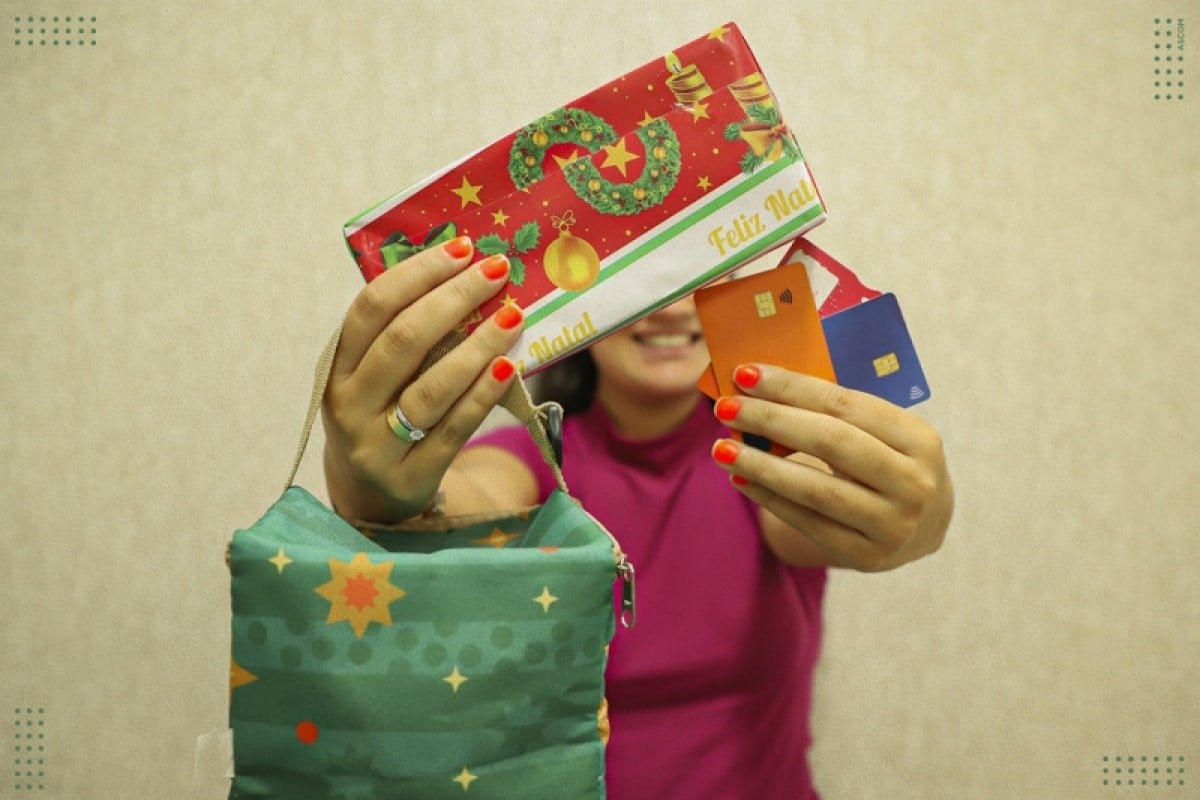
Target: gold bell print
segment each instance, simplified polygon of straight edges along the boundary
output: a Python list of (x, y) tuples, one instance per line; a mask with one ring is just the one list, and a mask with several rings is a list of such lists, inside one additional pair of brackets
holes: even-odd
[(749, 122), (742, 124), (738, 132), (741, 138), (747, 143), (754, 155), (772, 162), (779, 160), (786, 146), (785, 142), (790, 133), (788, 127), (783, 124), (774, 125), (765, 123)]

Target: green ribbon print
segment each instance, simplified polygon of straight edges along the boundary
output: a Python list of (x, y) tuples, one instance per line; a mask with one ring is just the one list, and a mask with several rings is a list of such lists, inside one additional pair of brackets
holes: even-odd
[(446, 243), (456, 238), (457, 234), (456, 226), (452, 223), (447, 223), (430, 231), (425, 240), (419, 244), (412, 242), (405, 234), (398, 232), (393, 234), (381, 245), (380, 250), (384, 262), (385, 268), (389, 269), (401, 261), (424, 250)]

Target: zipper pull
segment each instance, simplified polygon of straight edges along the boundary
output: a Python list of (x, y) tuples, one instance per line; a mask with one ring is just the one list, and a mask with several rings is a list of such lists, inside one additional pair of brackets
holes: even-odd
[(620, 620), (623, 627), (632, 628), (636, 623), (635, 571), (633, 565), (622, 552), (617, 564), (617, 571), (623, 582)]

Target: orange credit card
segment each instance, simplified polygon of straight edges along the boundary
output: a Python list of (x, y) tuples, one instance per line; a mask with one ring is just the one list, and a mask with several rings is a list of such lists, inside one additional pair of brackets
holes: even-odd
[[(836, 377), (805, 265), (797, 262), (698, 290), (694, 295), (698, 314), (712, 362), (698, 382), (698, 388), (710, 397), (737, 394), (732, 372), (738, 365), (753, 362), (769, 364), (836, 382)], [(768, 442), (747, 436), (746, 442), (761, 449), (781, 450)]]

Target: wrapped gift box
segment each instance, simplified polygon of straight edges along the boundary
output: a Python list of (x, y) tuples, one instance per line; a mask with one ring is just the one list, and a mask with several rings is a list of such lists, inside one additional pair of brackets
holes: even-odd
[(529, 375), (599, 338), (691, 292), (767, 250), (796, 237), (825, 220), (825, 209), (802, 153), (757, 62), (737, 27), (731, 22), (556, 109), (364, 212), (345, 224), (345, 237), (364, 277), (369, 281), (416, 252), (462, 234), (474, 239), (478, 257), (504, 252), (513, 263), (508, 287), (462, 322), (466, 333), (506, 302), (522, 306), (527, 326), (509, 356)]

